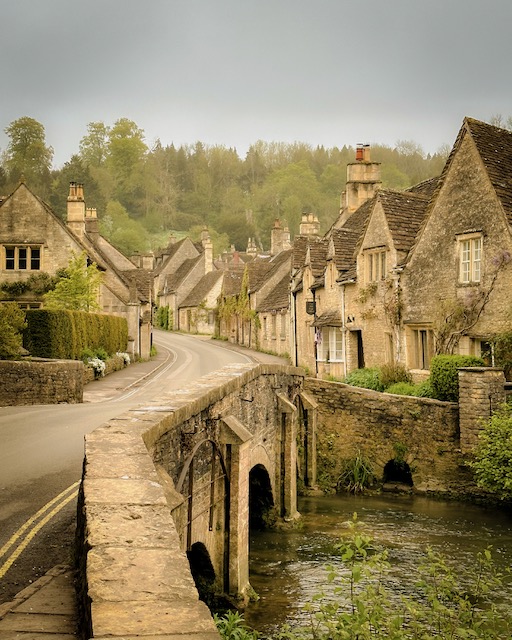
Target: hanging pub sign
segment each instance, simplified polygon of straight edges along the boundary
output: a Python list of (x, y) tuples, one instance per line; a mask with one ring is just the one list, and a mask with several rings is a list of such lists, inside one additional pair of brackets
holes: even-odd
[(306, 313), (309, 315), (314, 315), (316, 312), (316, 301), (306, 301)]

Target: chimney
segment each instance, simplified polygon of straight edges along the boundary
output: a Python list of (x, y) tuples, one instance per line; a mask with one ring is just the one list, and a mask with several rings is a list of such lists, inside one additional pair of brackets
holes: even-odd
[(252, 255), (253, 256), (257, 255), (258, 250), (255, 242), (253, 238), (248, 238), (248, 244), (247, 249), (246, 251), (248, 255)]
[(271, 243), (270, 254), (273, 256), (279, 254), (283, 249), (283, 229), (280, 220), (276, 219), (274, 223), (273, 227), (271, 231)]
[(85, 231), (90, 238), (94, 244), (99, 236), (99, 222), (97, 216), (97, 212), (96, 208), (86, 208), (85, 217)]
[(299, 229), (299, 235), (304, 236), (318, 236), (320, 228), (319, 221), (316, 215), (312, 213), (303, 213)]
[(205, 235), (201, 234), (202, 236), (202, 245), (204, 250), (204, 254), (205, 274), (213, 271), (213, 244), (207, 230)]
[(81, 239), (83, 239), (85, 232), (85, 224), (86, 210), (84, 198), (83, 185), (75, 182), (70, 182), (69, 193), (67, 200), (67, 224), (71, 231)]
[(380, 163), (371, 161), (371, 148), (369, 144), (358, 144), (356, 147), (356, 155), (355, 162), (347, 164), (347, 179), (346, 190), (342, 193), (340, 201), (340, 216), (336, 222), (334, 227), (339, 227), (343, 225), (353, 212), (357, 210), (362, 204), (373, 197), (382, 184), (381, 177), (381, 168)]

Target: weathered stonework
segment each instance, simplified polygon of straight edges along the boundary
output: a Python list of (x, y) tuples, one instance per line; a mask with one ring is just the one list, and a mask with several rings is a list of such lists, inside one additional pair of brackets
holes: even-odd
[(478, 435), (482, 428), (484, 420), (488, 420), (496, 409), (505, 402), (505, 378), (503, 369), (478, 367), (459, 369), (459, 402), (460, 424), (460, 442), (462, 453), (471, 453), (478, 442)]
[(398, 396), (353, 387), (340, 383), (323, 381), (311, 378), (305, 378), (305, 391), (314, 397), (318, 404), (317, 432), (319, 459), (326, 455), (338, 463), (332, 474), (340, 473), (342, 461), (351, 457), (359, 451), (372, 461), (378, 479), (382, 481), (385, 465), (396, 457), (396, 446), (405, 451), (404, 459), (411, 469), (415, 491), (421, 492), (462, 493), (461, 482), (465, 483), (462, 489), (467, 491), (470, 474), (464, 467), (460, 450), (458, 416), (458, 405), (430, 399)]
[(0, 406), (70, 403), (81, 403), (83, 399), (84, 373), (84, 366), (81, 361), (63, 360), (44, 360), (35, 359), (23, 361), (0, 361), (0, 378), (2, 382), (0, 386)]

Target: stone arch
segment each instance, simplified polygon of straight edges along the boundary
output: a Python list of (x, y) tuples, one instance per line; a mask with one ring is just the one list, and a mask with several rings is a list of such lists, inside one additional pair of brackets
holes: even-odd
[(412, 471), (409, 465), (406, 461), (393, 458), (386, 463), (383, 470), (383, 483), (386, 484), (388, 483), (405, 485), (411, 488), (414, 484), (412, 475)]
[(250, 528), (260, 530), (265, 528), (271, 522), (274, 504), (274, 500), (270, 477), (266, 468), (261, 464), (257, 464), (249, 471), (249, 524)]
[(209, 606), (213, 603), (215, 595), (215, 583), (216, 577), (214, 568), (210, 556), (206, 547), (202, 542), (195, 542), (187, 551), (187, 556), (189, 563), (192, 576), (199, 594), (199, 599), (203, 601)]

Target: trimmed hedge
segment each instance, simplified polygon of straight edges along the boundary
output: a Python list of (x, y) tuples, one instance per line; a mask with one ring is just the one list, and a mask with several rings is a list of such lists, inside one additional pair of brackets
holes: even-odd
[(64, 310), (37, 309), (26, 311), (27, 326), (23, 335), (23, 345), (32, 356), (56, 359), (80, 359), (84, 350), (103, 348), (109, 354), (126, 351), (128, 342), (128, 329), (126, 319), (116, 316), (78, 311)]
[(458, 378), (458, 368), (465, 367), (472, 367), (485, 366), (484, 360), (480, 357), (460, 355), (439, 355), (433, 357), (430, 364), (430, 380), (434, 398), (444, 401), (458, 402), (459, 383)]

